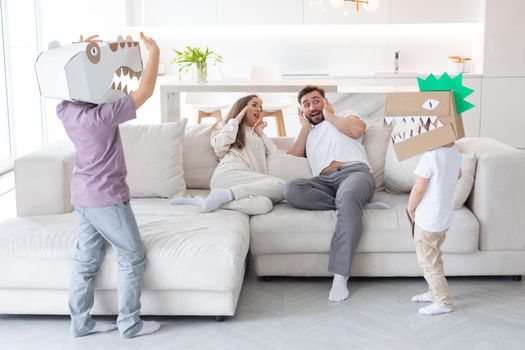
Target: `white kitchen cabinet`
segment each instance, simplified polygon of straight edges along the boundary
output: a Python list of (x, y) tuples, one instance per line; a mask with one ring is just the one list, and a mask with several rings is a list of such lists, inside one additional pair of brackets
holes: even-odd
[[(126, 14), (128, 26), (167, 26), (190, 25), (327, 25), (362, 24), (435, 23), (475, 23), (484, 21), (484, 1), (470, 0), (381, 0), (378, 10), (369, 13), (362, 6), (357, 13), (355, 3), (347, 2), (340, 8), (334, 8), (330, 5), (328, 0), (262, 0), (123, 0), (126, 4)], [(512, 1), (513, 5), (504, 6), (515, 15), (520, 15), (523, 11), (513, 11), (514, 3), (522, 7), (521, 0), (507, 0)], [(500, 1), (486, 0), (490, 6), (493, 1), (495, 6), (501, 6)]]
[(525, 13), (525, 1), (521, 0), (509, 0), (503, 1), (487, 0), (487, 11), (485, 23), (484, 66), (483, 68), (484, 76), (525, 76), (525, 23), (523, 16)]
[(299, 25), (303, 24), (303, 0), (267, 0), (263, 1), (259, 0), (217, 0), (217, 20), (219, 25)]
[(399, 23), (462, 23), (483, 22), (483, 2), (479, 0), (410, 0), (391, 0), (391, 12), (390, 23), (394, 24)]
[[(194, 0), (190, 1), (186, 0), (143, 0), (143, 26), (170, 26), (193, 25), (200, 25), (205, 26), (217, 24), (217, 4), (216, 0)], [(135, 14), (134, 18), (138, 17)], [(128, 10), (128, 16), (130, 15)]]
[(525, 148), (525, 109), (521, 104), (525, 99), (525, 77), (501, 78), (484, 77), (482, 83), (482, 91), (481, 128), (480, 132), (481, 136), (490, 137), (518, 148)]
[(357, 13), (356, 10), (355, 3), (345, 2), (341, 8), (334, 8), (329, 5), (328, 0), (323, 1), (309, 0), (304, 0), (304, 25), (332, 25), (355, 24), (385, 24), (390, 22), (390, 4), (391, 0), (381, 0), (379, 9), (373, 12), (366, 12), (361, 5), (360, 9)]
[(465, 78), (464, 76), (463, 81), (463, 85), (468, 87), (474, 90), (474, 92), (466, 98), (466, 101), (473, 103), (475, 107), (467, 111), (462, 114), (463, 123), (466, 137), (480, 137), (481, 107), (482, 85), (482, 77)]

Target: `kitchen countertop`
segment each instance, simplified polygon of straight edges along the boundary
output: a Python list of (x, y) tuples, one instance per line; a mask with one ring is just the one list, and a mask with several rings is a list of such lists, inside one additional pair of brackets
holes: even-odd
[[(404, 78), (408, 79), (420, 77), (426, 77), (431, 73), (407, 72), (402, 72), (396, 73), (392, 72), (360, 73), (347, 73), (341, 72), (329, 73), (307, 72), (305, 73), (283, 73), (283, 77), (286, 79), (296, 79), (300, 77), (310, 77), (334, 79), (379, 79)], [(484, 74), (476, 73), (463, 73), (463, 77), (470, 78), (482, 77)]]

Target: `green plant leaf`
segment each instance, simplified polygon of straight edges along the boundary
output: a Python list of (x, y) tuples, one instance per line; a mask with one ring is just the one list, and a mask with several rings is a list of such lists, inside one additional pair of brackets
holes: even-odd
[(179, 79), (182, 78), (180, 74), (182, 70), (187, 69), (193, 65), (200, 67), (206, 64), (209, 60), (213, 60), (214, 64), (223, 62), (222, 56), (217, 54), (213, 51), (210, 51), (208, 47), (202, 49), (198, 47), (186, 46), (186, 48), (182, 51), (177, 50), (172, 48), (174, 53), (174, 57), (170, 60), (170, 64), (179, 65)]

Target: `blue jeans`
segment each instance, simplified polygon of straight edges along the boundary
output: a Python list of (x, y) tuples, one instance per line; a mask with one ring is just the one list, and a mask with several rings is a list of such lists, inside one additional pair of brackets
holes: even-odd
[(140, 318), (140, 300), (144, 270), (145, 252), (136, 221), (129, 202), (98, 208), (89, 208), (75, 205), (75, 209), (79, 215), (78, 238), (75, 243), (74, 269), (72, 275), (69, 300), (69, 306), (71, 317), (71, 331), (74, 336), (81, 336), (86, 334), (94, 327), (95, 323), (89, 314), (94, 304), (94, 278), (103, 261), (106, 242), (112, 245), (119, 266), (117, 279), (119, 314), (117, 320), (118, 329), (124, 338), (131, 338), (143, 327)]

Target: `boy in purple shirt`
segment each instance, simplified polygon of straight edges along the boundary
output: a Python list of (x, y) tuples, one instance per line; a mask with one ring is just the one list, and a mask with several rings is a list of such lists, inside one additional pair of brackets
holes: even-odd
[[(71, 188), (72, 202), (79, 216), (78, 238), (75, 244), (75, 264), (72, 276), (69, 304), (71, 316), (71, 331), (74, 336), (83, 336), (91, 333), (109, 331), (118, 328), (124, 339), (155, 332), (160, 328), (160, 323), (152, 321), (146, 322), (140, 319), (140, 299), (144, 269), (145, 251), (133, 212), (130, 206), (130, 192), (125, 180), (127, 174), (118, 125), (136, 117), (136, 110), (152, 95), (156, 81), (160, 50), (155, 41), (141, 33), (141, 38), (150, 56), (137, 90), (113, 102), (94, 104), (85, 102), (63, 101), (57, 107), (57, 115), (61, 120), (69, 137), (74, 144), (76, 152)], [(94, 302), (94, 278), (104, 258), (105, 246), (108, 242), (112, 245), (119, 267), (117, 280), (119, 313), (116, 324), (96, 323), (89, 314)], [(80, 41), (94, 43), (96, 35)]]

